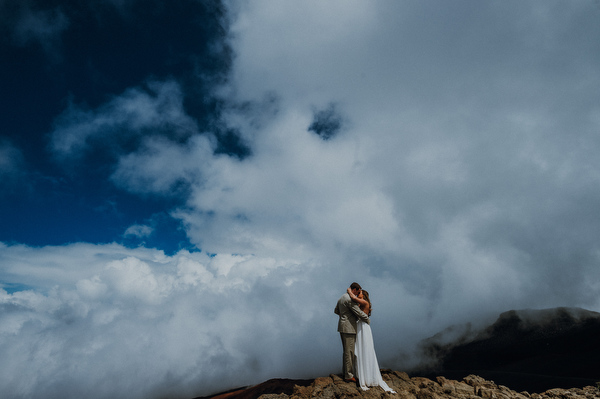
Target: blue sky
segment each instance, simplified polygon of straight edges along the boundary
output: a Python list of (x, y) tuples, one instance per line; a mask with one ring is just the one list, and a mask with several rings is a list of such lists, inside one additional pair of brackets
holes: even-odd
[[(221, 23), (223, 8), (216, 3), (185, 1), (172, 6), (162, 2), (101, 2), (85, 4), (57, 1), (27, 2), (3, 1), (2, 6), (2, 102), (4, 111), (1, 118), (3, 148), (10, 148), (8, 165), (17, 169), (15, 177), (7, 175), (3, 182), (1, 241), (36, 245), (59, 245), (72, 242), (121, 242), (138, 245), (122, 236), (130, 225), (154, 220), (157, 230), (150, 245), (173, 251), (190, 245), (185, 236), (166, 216), (169, 208), (177, 204), (177, 198), (142, 198), (115, 187), (108, 180), (118, 153), (134, 148), (139, 138), (129, 136), (125, 131), (117, 133), (108, 140), (97, 140), (93, 149), (79, 154), (77, 162), (60, 162), (50, 148), (53, 129), (70, 107), (89, 111), (101, 106), (112, 97), (118, 96), (131, 87), (142, 86), (149, 80), (171, 78), (188, 85), (184, 94), (185, 110), (203, 126), (213, 126), (217, 103), (209, 97), (212, 86), (227, 70), (230, 59), (226, 51), (216, 51), (213, 46), (223, 44), (225, 34)], [(169, 135), (168, 128), (158, 134)], [(205, 79), (199, 77), (200, 70)]]
[(470, 322), (477, 327), (506, 310), (568, 306), (600, 311), (600, 212), (600, 51), (600, 8), (596, 1), (483, 2), (467, 1), (201, 1), (117, 0), (71, 1), (0, 0), (0, 357), (0, 387), (14, 398), (115, 397), (195, 397), (276, 377), (305, 378), (340, 372), (340, 346), (333, 306), (350, 282), (359, 281), (373, 300), (372, 328), (381, 366), (406, 370), (420, 362), (417, 343), (451, 325)]

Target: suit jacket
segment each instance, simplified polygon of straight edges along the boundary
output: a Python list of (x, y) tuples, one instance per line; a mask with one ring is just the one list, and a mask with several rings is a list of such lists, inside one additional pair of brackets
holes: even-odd
[(338, 301), (334, 310), (335, 314), (339, 315), (338, 332), (345, 333), (356, 334), (357, 328), (357, 324), (358, 318), (368, 324), (370, 323), (369, 317), (360, 309), (359, 305), (351, 300), (349, 294), (345, 293)]

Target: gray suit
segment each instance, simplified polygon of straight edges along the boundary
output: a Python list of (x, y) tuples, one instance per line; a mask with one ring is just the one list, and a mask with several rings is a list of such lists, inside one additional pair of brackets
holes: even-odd
[(343, 347), (343, 379), (349, 379), (354, 377), (354, 358), (355, 360), (354, 348), (356, 339), (357, 323), (358, 319), (370, 324), (369, 317), (361, 310), (357, 303), (353, 302), (350, 298), (349, 294), (345, 293), (338, 301), (334, 311), (339, 316), (338, 331), (340, 333)]

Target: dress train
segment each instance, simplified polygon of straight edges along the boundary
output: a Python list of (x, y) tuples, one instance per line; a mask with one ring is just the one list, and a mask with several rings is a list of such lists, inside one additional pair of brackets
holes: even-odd
[(368, 390), (370, 386), (381, 386), (386, 392), (396, 393), (383, 381), (376, 356), (370, 325), (358, 320), (355, 348), (355, 354), (357, 358), (356, 369), (360, 386), (364, 390)]

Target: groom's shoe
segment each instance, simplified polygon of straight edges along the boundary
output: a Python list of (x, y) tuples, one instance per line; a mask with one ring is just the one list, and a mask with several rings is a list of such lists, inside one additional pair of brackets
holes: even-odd
[(347, 383), (351, 382), (356, 383), (357, 381), (355, 377), (351, 377), (353, 378), (345, 379), (345, 382), (349, 382)]

